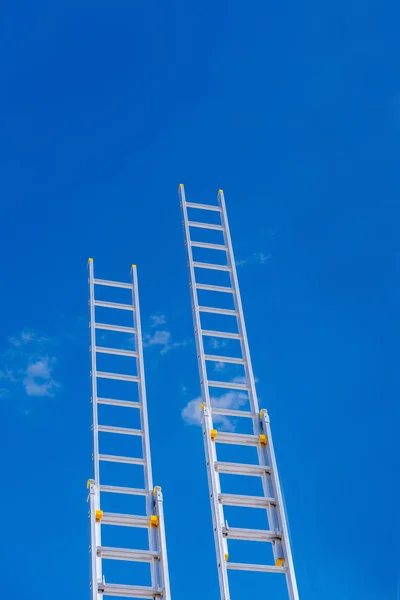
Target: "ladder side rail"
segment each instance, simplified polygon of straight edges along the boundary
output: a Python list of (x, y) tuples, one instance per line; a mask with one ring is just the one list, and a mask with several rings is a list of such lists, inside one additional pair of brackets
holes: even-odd
[(289, 532), (281, 487), (273, 442), (269, 416), (267, 410), (262, 410), (262, 418), (263, 428), (268, 438), (267, 451), (269, 456), (272, 474), (271, 473), (274, 495), (278, 502), (277, 511), (279, 517), (280, 525), (283, 535), (283, 548), (284, 556), (288, 572), (286, 576), (290, 600), (299, 600), (299, 596), (290, 541)]
[(170, 586), (167, 553), (164, 515), (163, 502), (163, 497), (161, 487), (156, 487), (153, 492), (154, 498), (154, 510), (159, 519), (159, 523), (156, 529), (158, 536), (158, 541), (161, 558), (161, 586), (164, 591), (163, 600), (171, 600)]
[[(136, 266), (132, 265), (132, 294), (135, 318), (135, 337), (137, 357), (137, 372), (139, 380), (138, 384), (139, 400), (141, 407), (141, 427), (143, 431), (143, 457), (145, 461), (145, 487), (151, 494), (153, 490), (153, 482), (151, 462), (150, 443), (146, 389), (144, 369), (143, 346), (141, 326), (140, 309), (138, 287), (138, 279)], [(152, 514), (150, 509), (148, 515)]]
[(95, 321), (94, 272), (93, 259), (90, 258), (88, 262), (89, 270), (89, 296), (90, 318), (91, 364), (92, 415), (93, 449), (94, 481), (89, 484), (90, 493), (89, 496), (90, 503), (91, 559), (91, 588), (92, 600), (99, 600), (102, 596), (98, 590), (98, 586), (102, 581), (102, 558), (97, 556), (97, 547), (101, 547), (101, 530), (100, 523), (96, 521), (96, 510), (100, 510), (100, 479), (99, 456), (98, 417), (97, 392), (96, 342)]
[[(153, 511), (152, 493), (153, 491), (153, 482), (151, 462), (150, 441), (148, 418), (146, 388), (145, 381), (143, 351), (138, 284), (137, 270), (134, 264), (131, 268), (132, 284), (132, 302), (134, 306), (135, 348), (137, 352), (137, 361), (138, 387), (139, 401), (141, 406), (140, 415), (141, 428), (143, 432), (142, 441), (142, 450), (144, 461), (144, 484), (147, 491), (146, 502), (146, 513), (149, 518)], [(151, 561), (151, 570), (152, 586), (160, 585), (160, 581), (161, 577), (155, 561)], [(153, 527), (149, 527), (148, 531), (149, 549), (153, 551), (157, 550), (157, 538), (156, 533)]]
[(150, 439), (145, 378), (142, 335), (137, 271), (136, 266), (132, 266), (132, 273), (133, 287), (132, 292), (133, 303), (135, 311), (136, 344), (139, 384), (139, 399), (141, 406), (141, 425), (143, 432), (143, 454), (145, 461), (145, 485), (148, 491), (148, 504), (147, 508), (148, 516), (154, 514), (158, 516), (158, 527), (149, 527), (149, 546), (151, 550), (159, 549), (161, 558), (158, 574), (156, 565), (153, 561), (152, 567), (153, 581), (153, 587), (158, 586), (164, 590), (163, 597), (167, 600), (171, 599), (165, 528), (163, 506), (163, 502), (161, 488), (156, 487), (153, 492), (153, 480), (151, 462)]
[(221, 491), (219, 478), (214, 469), (214, 464), (216, 460), (215, 452), (210, 435), (207, 435), (207, 431), (212, 429), (211, 403), (209, 391), (204, 349), (201, 331), (202, 331), (196, 285), (193, 255), (190, 242), (191, 240), (184, 187), (181, 183), (179, 187), (180, 204), (182, 212), (184, 233), (187, 256), (187, 263), (189, 268), (192, 309), (198, 365), (201, 383), (201, 392), (204, 405), (203, 430), (209, 488), (218, 570), (221, 600), (230, 600), (228, 579), (225, 558), (227, 554), (227, 543), (222, 534), (222, 528), (225, 522), (223, 508), (218, 501), (218, 496)]
[[(230, 276), (231, 286), (234, 291), (233, 297), (235, 310), (237, 314), (238, 329), (240, 337), (240, 343), (242, 356), (244, 360), (244, 368), (246, 381), (248, 386), (249, 394), (250, 409), (253, 414), (253, 430), (255, 435), (260, 435), (262, 432), (259, 414), (259, 407), (255, 383), (248, 340), (237, 272), (226, 207), (223, 190), (219, 190), (217, 198), (221, 211), (221, 220), (223, 228), (224, 243), (227, 248), (227, 253), (228, 265), (230, 268)], [(265, 473), (262, 476), (262, 482), (263, 492), (266, 497), (271, 497), (271, 482), (269, 474)], [(269, 466), (266, 459), (266, 454), (261, 446), (257, 446), (257, 450), (258, 460), (260, 465)], [(268, 520), (271, 528), (276, 520), (273, 507), (268, 506), (267, 509)], [(275, 562), (279, 557), (274, 544), (273, 549)]]
[[(239, 333), (241, 337), (240, 341), (242, 353), (245, 363), (244, 367), (245, 371), (246, 379), (250, 389), (249, 397), (251, 406), (251, 411), (258, 417), (259, 414), (259, 407), (257, 397), (249, 347), (243, 309), (240, 292), (235, 260), (231, 238), (227, 214), (223, 190), (219, 190), (218, 195), (218, 202), (221, 208), (221, 219), (223, 227), (223, 232), (224, 240), (227, 250), (228, 265), (231, 269), (230, 273), (231, 283), (234, 290), (234, 305), (238, 315), (238, 323)], [(254, 420), (255, 435), (261, 433), (258, 418)]]

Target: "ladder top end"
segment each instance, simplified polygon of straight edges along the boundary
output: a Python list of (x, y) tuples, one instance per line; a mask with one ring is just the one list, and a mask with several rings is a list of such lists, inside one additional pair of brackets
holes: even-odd
[(224, 190), (220, 189), (219, 188), (218, 193), (223, 193), (223, 191)]
[(180, 182), (179, 187), (183, 187), (183, 184), (181, 183)]
[(132, 269), (136, 269), (136, 264), (132, 264), (131, 267)]
[(93, 262), (93, 258), (88, 258), (88, 263)]

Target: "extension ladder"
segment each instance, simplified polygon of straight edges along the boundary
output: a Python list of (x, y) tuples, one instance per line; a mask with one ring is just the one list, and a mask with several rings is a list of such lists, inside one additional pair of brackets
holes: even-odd
[[(90, 326), (91, 350), (92, 413), (94, 479), (88, 481), (90, 507), (91, 553), (91, 600), (98, 600), (111, 596), (170, 600), (170, 594), (161, 487), (153, 487), (144, 369), (137, 272), (134, 264), (131, 271), (132, 279), (130, 284), (94, 278), (93, 260), (89, 258)], [(103, 572), (103, 560), (126, 561), (149, 564), (151, 585), (136, 585), (106, 582)], [(102, 528), (110, 525), (129, 528), (148, 529), (148, 548), (138, 549), (102, 546)], [(143, 487), (127, 487), (123, 485), (109, 485), (100, 478), (100, 466), (103, 462), (137, 466), (144, 469)], [(119, 434), (118, 440), (132, 442), (132, 435), (141, 438), (142, 456), (123, 456), (101, 453), (99, 446), (99, 434)], [(140, 427), (136, 429), (99, 423), (99, 405), (104, 405), (131, 409), (140, 413)], [(115, 502), (119, 496), (129, 496), (128, 501), (133, 502), (132, 496), (143, 496), (146, 507), (143, 515), (124, 514), (117, 512), (106, 512), (102, 510), (103, 493)], [(136, 387), (137, 401), (119, 399), (117, 393), (108, 397), (98, 397), (98, 379), (109, 380), (111, 388), (120, 380)], [(97, 370), (98, 354), (126, 357), (136, 374), (132, 375)], [(95, 314), (97, 306), (110, 312), (129, 311), (130, 326), (99, 322)], [(96, 299), (95, 290), (102, 286), (127, 290), (127, 303), (105, 301)], [(123, 344), (118, 342), (113, 348), (99, 344), (102, 332), (122, 332), (126, 337)]]
[[(189, 272), (193, 317), (202, 394), (201, 414), (218, 570), (221, 600), (230, 600), (228, 570), (265, 572), (285, 575), (289, 600), (299, 600), (282, 493), (278, 473), (268, 414), (266, 410), (259, 410), (240, 293), (223, 192), (219, 190), (216, 205), (186, 202), (184, 187), (181, 183), (179, 188)], [(272, 544), (273, 564), (252, 564), (229, 561), (228, 540), (258, 541)], [(229, 526), (224, 516), (224, 506), (244, 507), (258, 509), (263, 508), (267, 511), (268, 529), (252, 529)], [(262, 495), (255, 496), (221, 493), (221, 474), (240, 475), (262, 479)], [(253, 464), (219, 461), (217, 455), (217, 447), (220, 443), (235, 446), (234, 451), (243, 446), (255, 446), (257, 458)], [(226, 365), (240, 365), (244, 372), (244, 376), (228, 381), (214, 381), (209, 379), (210, 366), (221, 365), (221, 373)], [(243, 410), (242, 406), (230, 407), (228, 402), (216, 403), (212, 391), (216, 388), (223, 388), (234, 394), (246, 395), (249, 410)], [(218, 315), (235, 319), (234, 331), (206, 329), (201, 325), (205, 314)], [(233, 419), (240, 423), (243, 418), (252, 421), (251, 433), (238, 433), (218, 430), (214, 422)], [(223, 355), (221, 349), (218, 354), (205, 352), (205, 338), (214, 340), (213, 348), (220, 348), (235, 339), (241, 348), (236, 355)], [(197, 281), (201, 272), (201, 279), (209, 279), (211, 271), (220, 271), (228, 278), (229, 284), (220, 285)], [(221, 300), (212, 306), (211, 295), (219, 300), (230, 295), (232, 308), (221, 308)], [(204, 262), (194, 259), (194, 248), (197, 253), (206, 251), (214, 262)], [(199, 213), (203, 213), (208, 221), (214, 216), (213, 223), (196, 220)], [(204, 230), (218, 233), (209, 234), (208, 238), (214, 236), (213, 241), (204, 241)], [(209, 293), (205, 303), (199, 302), (199, 293)], [(188, 211), (195, 215), (193, 220), (189, 220)], [(194, 230), (203, 232), (203, 236), (194, 234)]]

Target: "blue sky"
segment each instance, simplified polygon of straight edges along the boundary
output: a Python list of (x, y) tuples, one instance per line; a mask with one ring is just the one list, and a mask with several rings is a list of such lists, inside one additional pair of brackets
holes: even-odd
[[(86, 483), (91, 471), (87, 258), (93, 256), (98, 277), (128, 280), (131, 262), (138, 264), (143, 326), (148, 339), (145, 353), (154, 478), (163, 487), (173, 599), (219, 600), (201, 432), (183, 420), (182, 409), (200, 394), (177, 187), (183, 181), (189, 201), (212, 202), (219, 187), (225, 191), (260, 402), (269, 409), (289, 516), (300, 593), (303, 600), (394, 600), (399, 598), (398, 449), (400, 251), (398, 233), (400, 181), (398, 163), (400, 146), (399, 5), (392, 1), (290, 2), (164, 2), (44, 1), (5, 0), (0, 9), (0, 172), (2, 207), (0, 226), (1, 267), (0, 418), (2, 541), (0, 552), (3, 597), (14, 600), (27, 597), (88, 599), (89, 570)], [(258, 587), (232, 589), (232, 600), (239, 600)]]

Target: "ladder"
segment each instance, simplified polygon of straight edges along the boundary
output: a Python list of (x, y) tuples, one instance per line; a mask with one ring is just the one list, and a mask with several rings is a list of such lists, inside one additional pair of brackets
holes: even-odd
[[(94, 478), (88, 481), (90, 509), (91, 600), (101, 600), (105, 597), (143, 598), (161, 600), (171, 600), (164, 524), (162, 491), (160, 487), (153, 487), (142, 342), (137, 271), (133, 264), (130, 283), (117, 282), (94, 278), (93, 258), (88, 261), (89, 273), (89, 287), (91, 364), (93, 452)], [(107, 583), (102, 564), (106, 560), (123, 562), (148, 563), (151, 572), (146, 574), (152, 585), (136, 585), (120, 583)], [(117, 532), (122, 533), (120, 528), (139, 528), (148, 530), (148, 548), (138, 549), (102, 545), (102, 527), (118, 526)], [(100, 467), (104, 463), (118, 463), (122, 465), (132, 465), (144, 470), (140, 475), (145, 487), (127, 487), (123, 485), (110, 485), (101, 478)], [(99, 405), (114, 406), (119, 413), (124, 409), (138, 410), (140, 427), (136, 429), (99, 423)], [(129, 448), (133, 439), (141, 439), (141, 456), (123, 456), (101, 453), (99, 435), (115, 436)], [(103, 494), (107, 495), (114, 507), (118, 497), (133, 503), (133, 496), (144, 497), (145, 514), (139, 515), (102, 511)], [(135, 373), (134, 375), (97, 370), (99, 354), (124, 358)], [(137, 401), (119, 398), (120, 393), (110, 394), (110, 397), (98, 397), (99, 380), (110, 380), (106, 383), (112, 388), (122, 381), (129, 386), (136, 386), (135, 390), (129, 389), (137, 395)], [(120, 288), (127, 297), (126, 303), (97, 300), (100, 286), (103, 292), (116, 294), (115, 288)], [(116, 332), (126, 338), (110, 347), (100, 344), (104, 332)], [(116, 314), (120, 314), (127, 310), (130, 326), (112, 324)], [(96, 319), (96, 308), (113, 316), (103, 323)], [(114, 562), (112, 566), (119, 568)]]
[[(250, 571), (280, 574), (286, 577), (287, 596), (291, 600), (299, 600), (283, 498), (278, 473), (268, 414), (266, 410), (259, 410), (241, 299), (223, 191), (219, 190), (216, 205), (186, 202), (183, 183), (179, 189), (189, 273), (193, 317), (199, 370), (202, 394), (201, 415), (218, 571), (221, 600), (231, 600), (227, 571)], [(272, 545), (273, 564), (253, 564), (229, 561), (228, 544), (229, 540), (239, 540), (264, 542)], [(238, 506), (257, 509), (263, 508), (267, 511), (268, 529), (252, 529), (229, 526), (224, 515), (224, 506)], [(262, 496), (253, 496), (221, 493), (221, 474), (242, 475), (261, 479)], [(235, 452), (245, 446), (256, 448), (256, 458), (253, 464), (218, 461), (217, 450), (218, 444), (230, 444)], [(222, 366), (221, 374), (226, 365), (240, 365), (244, 372), (244, 376), (228, 381), (214, 381), (209, 379), (209, 371), (217, 364)], [(230, 407), (225, 403), (214, 403), (214, 388), (223, 388), (231, 393), (246, 395), (248, 410), (243, 410), (242, 406)], [(250, 434), (218, 430), (215, 423), (230, 419), (239, 424), (251, 420)], [(235, 355), (224, 355), (221, 349), (217, 354), (205, 352), (205, 340), (214, 339), (214, 347), (222, 348), (234, 339), (240, 346)], [(221, 330), (210, 330), (203, 327), (203, 317), (210, 315), (219, 315)], [(227, 280), (224, 285), (210, 284), (203, 281), (211, 276), (210, 271), (220, 271)], [(195, 259), (193, 254), (205, 251), (211, 256), (210, 262), (203, 262)], [(229, 331), (220, 321), (235, 318), (234, 331)], [(232, 308), (221, 308), (221, 297), (230, 297)], [(200, 213), (209, 221), (213, 217), (213, 223), (198, 220)], [(206, 302), (200, 302), (199, 296), (208, 294)], [(202, 240), (209, 229), (207, 241)], [(212, 306), (212, 295), (217, 306)]]

